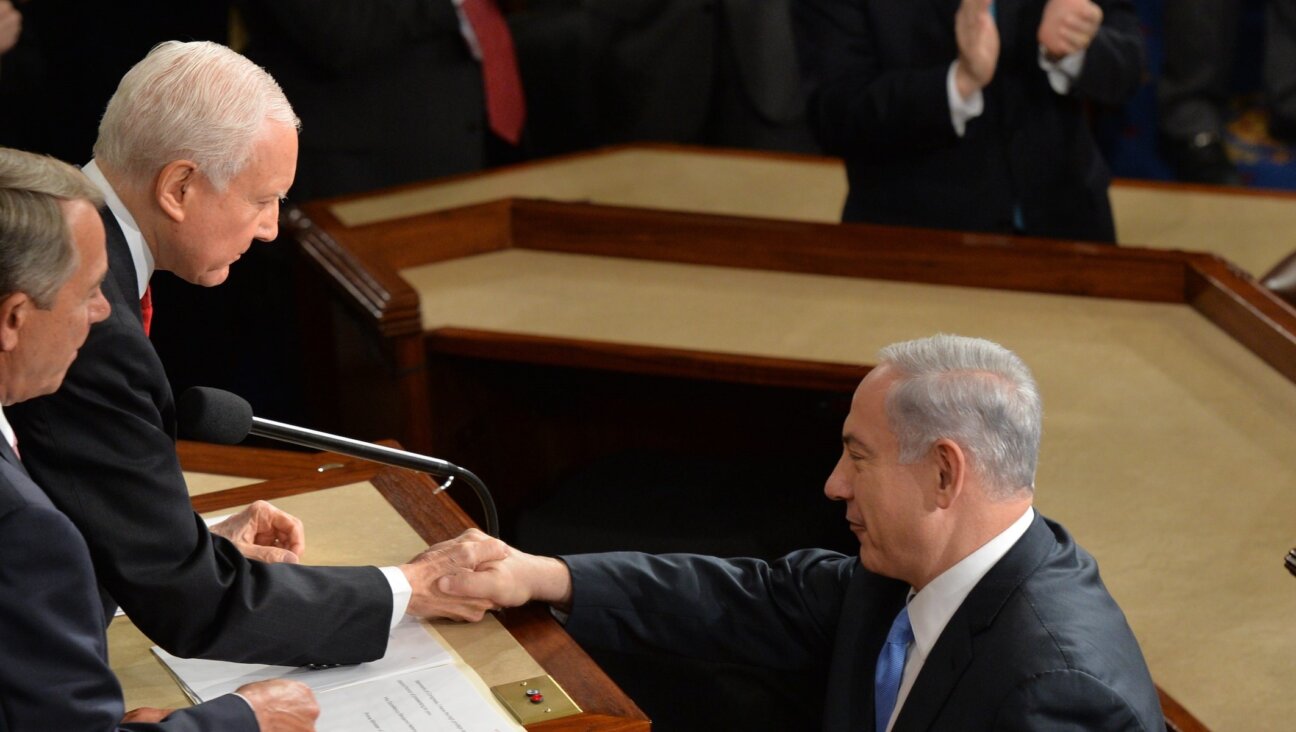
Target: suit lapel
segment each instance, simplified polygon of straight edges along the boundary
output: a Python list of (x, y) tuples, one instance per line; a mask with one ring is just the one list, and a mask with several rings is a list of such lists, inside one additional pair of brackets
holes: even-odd
[(907, 583), (873, 574), (857, 566), (854, 579), (842, 608), (842, 621), (835, 647), (840, 649), (833, 657), (824, 723), (824, 729), (872, 730), (874, 723), (874, 677), (878, 656), (893, 619), (903, 604), (909, 588)]
[(0, 438), (0, 458), (7, 462), (24, 475), (30, 477), (21, 461), (14, 452), (6, 439)]
[(972, 660), (974, 638), (990, 626), (1006, 601), (1025, 579), (1035, 571), (1056, 545), (1056, 538), (1037, 511), (1035, 518), (1024, 535), (972, 590), (946, 626), (927, 658), (897, 718), (892, 732), (914, 732), (930, 729), (942, 708)]
[[(99, 211), (105, 227), (107, 253), (109, 262), (109, 274), (106, 282), (105, 295), (111, 302), (115, 315), (118, 309), (124, 307), (133, 315), (135, 321), (142, 330), (142, 316), (140, 311), (139, 288), (135, 267), (125, 236), (116, 218), (108, 208), (104, 207)], [(112, 290), (116, 291), (114, 296)]]

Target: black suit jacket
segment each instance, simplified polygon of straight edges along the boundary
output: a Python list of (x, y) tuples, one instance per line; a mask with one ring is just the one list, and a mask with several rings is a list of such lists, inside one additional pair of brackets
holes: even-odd
[(91, 561), (84, 541), (67, 517), (57, 510), (16, 461), (5, 440), (0, 440), (0, 571), (0, 732), (143, 730), (234, 732), (254, 732), (259, 728), (249, 704), (233, 696), (224, 696), (204, 704), (176, 711), (160, 724), (119, 724), (124, 711), (121, 689), (107, 662), (107, 644)]
[(1014, 231), (1014, 208), (1019, 210), (1026, 235), (1114, 241), (1114, 228), (1107, 193), (1110, 176), (1088, 129), (1083, 103), (1119, 104), (1130, 98), (1142, 80), (1143, 53), (1136, 15), (1130, 0), (1095, 0), (1104, 10), (1103, 24), (1087, 52), (1082, 72), (1067, 95), (1056, 94), (1039, 64), (1036, 34), (1046, 0), (996, 0), (996, 15), (1002, 47), (994, 80), (984, 91), (985, 109), (958, 138), (951, 121), (946, 86), (948, 67), (959, 56), (953, 22), (961, 0), (796, 0), (793, 10), (794, 27), (810, 93), (809, 119), (825, 152), (845, 158), (850, 185), (843, 220), (1002, 232)]
[(103, 592), (106, 614), (118, 602), (146, 636), (175, 655), (271, 664), (356, 663), (380, 657), (385, 651), (392, 608), (392, 590), (380, 571), (373, 567), (323, 568), (246, 560), (230, 542), (211, 534), (192, 508), (176, 453), (174, 403), (163, 368), (142, 329), (135, 271), (121, 229), (111, 213), (103, 210), (110, 270), (102, 289), (113, 310), (109, 318), (93, 328), (58, 393), (15, 405), (5, 410), (22, 444), (25, 467), (85, 536)]
[[(690, 555), (655, 556), (627, 553), (565, 557), (573, 576), (573, 608), (566, 629), (584, 645), (622, 651), (663, 651), (706, 660), (739, 662), (774, 669), (812, 673), (827, 668), (823, 707), (823, 730), (857, 731), (872, 729), (874, 672), (878, 653), (909, 588), (903, 583), (864, 571), (856, 558), (819, 550), (804, 550), (770, 564), (756, 560), (726, 560)], [(1164, 730), (1158, 698), (1139, 648), (1122, 613), (1103, 586), (1095, 562), (1060, 526), (1037, 516), (1027, 532), (973, 589), (937, 639), (898, 716), (893, 732), (1004, 730)]]
[(805, 101), (790, 24), (788, 0), (586, 0), (582, 5), (588, 21), (593, 87), (602, 140), (613, 142), (657, 140), (785, 149), (816, 152), (805, 123)]
[(480, 169), (484, 163), (486, 124), (481, 68), (463, 40), (452, 0), (332, 0), (323, 4), (314, 0), (240, 0), (250, 37), (246, 55), (269, 71), (281, 85), (302, 121), (298, 174), (292, 197), (306, 199), (337, 195)]

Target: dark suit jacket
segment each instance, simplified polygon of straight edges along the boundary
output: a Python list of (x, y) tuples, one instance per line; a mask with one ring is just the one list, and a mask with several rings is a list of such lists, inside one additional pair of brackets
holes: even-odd
[(994, 80), (984, 91), (985, 109), (958, 138), (951, 123), (946, 86), (947, 70), (958, 54), (953, 22), (961, 0), (795, 0), (793, 16), (803, 68), (810, 86), (809, 122), (827, 153), (845, 158), (850, 185), (843, 220), (986, 231), (1013, 232), (1014, 208), (1019, 208), (1027, 235), (1114, 241), (1114, 228), (1107, 193), (1110, 175), (1089, 132), (1083, 106), (1086, 101), (1118, 105), (1131, 97), (1142, 79), (1143, 53), (1135, 12), (1129, 0), (1095, 0), (1104, 10), (1103, 25), (1086, 53), (1083, 70), (1067, 96), (1057, 95), (1038, 63), (1037, 30), (1046, 0), (996, 0), (996, 13), (1002, 48)]
[(5, 441), (0, 439), (0, 683), (0, 732), (141, 730), (253, 732), (259, 728), (249, 704), (233, 696), (224, 696), (207, 703), (175, 712), (162, 723), (119, 725), (124, 712), (121, 688), (108, 665), (106, 640), (89, 552), (79, 532), (18, 465)]
[[(733, 661), (782, 670), (813, 672), (827, 668), (822, 729), (859, 732), (873, 727), (873, 681), (877, 657), (891, 622), (906, 598), (906, 584), (864, 571), (856, 558), (819, 550), (804, 550), (770, 564), (755, 560), (724, 560), (693, 555), (649, 555), (626, 553), (564, 557), (572, 572), (574, 606), (566, 629), (584, 645), (615, 650), (663, 651), (701, 659)], [(1027, 532), (972, 590), (934, 645), (897, 718), (895, 732), (926, 730), (1164, 730), (1158, 698), (1136, 641), (1122, 613), (1103, 586), (1095, 562), (1060, 526), (1037, 516)]]
[(109, 319), (94, 326), (58, 393), (12, 406), (5, 411), (20, 439), (26, 468), (85, 537), (104, 593), (105, 613), (118, 602), (146, 636), (176, 655), (269, 664), (356, 663), (380, 657), (386, 648), (392, 607), (391, 588), (377, 568), (323, 568), (247, 561), (230, 542), (211, 534), (192, 509), (174, 447), (174, 403), (164, 370), (142, 330), (135, 270), (116, 218), (104, 209), (110, 272), (102, 290), (113, 309)]
[(806, 130), (805, 102), (790, 25), (788, 0), (585, 0), (583, 6), (589, 22), (594, 92), (603, 140), (610, 142), (655, 140), (816, 151)]
[(251, 38), (245, 54), (275, 76), (302, 121), (298, 175), (291, 195), (302, 200), (353, 192), (480, 169), (484, 161), (486, 126), (481, 70), (462, 37), (452, 0), (332, 0), (324, 4), (313, 0), (244, 0), (240, 3)]

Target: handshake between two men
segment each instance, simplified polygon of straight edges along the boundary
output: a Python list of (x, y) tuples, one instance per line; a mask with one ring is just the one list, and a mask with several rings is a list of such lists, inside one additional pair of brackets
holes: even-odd
[[(504, 586), (522, 556), (537, 562), (540, 558), (523, 555), (502, 542), (476, 529), (470, 529), (455, 538), (434, 544), (398, 568), (408, 582), (411, 592), (406, 614), (421, 618), (446, 618), (469, 622), (480, 620), (488, 610), (522, 604), (531, 599), (530, 594), (519, 602), (505, 602), (525, 590)], [(210, 527), (211, 532), (232, 542), (246, 558), (269, 563), (299, 563), (306, 550), (305, 528), (299, 519), (265, 501), (256, 501), (241, 511)], [(471, 582), (460, 577), (477, 573)]]

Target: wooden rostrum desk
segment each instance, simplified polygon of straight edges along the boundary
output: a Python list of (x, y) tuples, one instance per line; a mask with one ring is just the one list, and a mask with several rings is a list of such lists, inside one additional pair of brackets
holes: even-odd
[[(861, 225), (812, 223), (514, 199), (346, 225), (334, 214), (338, 207), (420, 190), (409, 188), (308, 205), (285, 220), (310, 261), (315, 290), (310, 319), (320, 393), (338, 394), (335, 416), (356, 436), (397, 435), (407, 444), (474, 469), (495, 492), (505, 526), (575, 465), (639, 444), (761, 454), (835, 444), (853, 390), (881, 345), (942, 331), (993, 338), (1022, 355), (1041, 383), (1046, 412), (1037, 504), (1099, 558), (1108, 585), (1130, 618), (1159, 684), (1213, 729), (1286, 729), (1296, 710), (1284, 681), (1296, 649), (1290, 581), (1280, 563), (1296, 532), (1296, 313), (1256, 285), (1252, 277), (1214, 255)], [(820, 475), (788, 483), (814, 501), (831, 464)]]
[[(304, 518), (307, 532), (306, 561), (321, 564), (382, 564), (405, 561), (423, 546), (456, 536), (473, 524), (447, 492), (432, 495), (436, 485), (429, 477), (411, 471), (380, 466), (329, 453), (307, 453), (239, 447), (221, 447), (181, 441), (179, 450), (197, 512), (219, 512), (266, 498)], [(506, 609), (495, 616), (526, 652), (520, 654), (515, 644), (490, 635), (503, 632), (494, 625), (440, 622), (438, 631), (489, 686), (513, 681), (519, 668), (535, 674), (537, 666), (552, 676), (584, 712), (526, 727), (535, 731), (588, 730), (624, 731), (650, 729), (649, 721), (563, 630), (543, 607)], [(125, 618), (117, 618), (109, 627), (110, 658), (125, 692), (127, 709), (143, 705), (169, 707), (186, 705), (182, 692), (148, 650), (151, 645)]]

